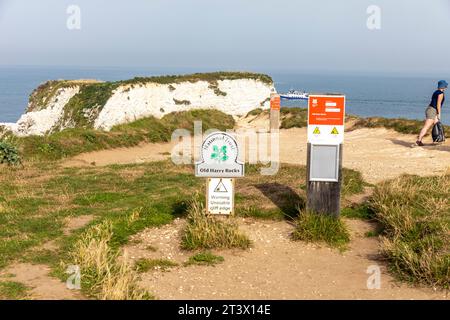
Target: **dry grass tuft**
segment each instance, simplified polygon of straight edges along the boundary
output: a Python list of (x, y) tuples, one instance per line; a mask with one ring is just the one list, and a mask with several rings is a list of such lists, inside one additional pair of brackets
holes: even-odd
[(79, 266), (81, 271), (82, 287), (89, 293), (100, 299), (107, 300), (136, 300), (147, 299), (151, 297), (148, 293), (140, 289), (137, 285), (138, 275), (128, 261), (127, 256), (119, 258), (119, 252), (111, 248), (109, 244), (113, 235), (111, 223), (107, 221), (93, 227), (81, 237), (79, 241), (75, 244), (72, 256), (74, 263)]
[(310, 242), (324, 242), (330, 246), (342, 250), (346, 249), (346, 246), (350, 240), (350, 235), (345, 224), (343, 223), (341, 219), (330, 215), (309, 212), (303, 210), (295, 221), (296, 227), (291, 237), (295, 240), (300, 240)]
[(207, 216), (204, 209), (203, 204), (199, 201), (198, 196), (191, 201), (188, 213), (188, 221), (182, 240), (182, 248), (190, 250), (197, 249), (230, 248), (237, 248), (246, 249), (252, 244), (248, 237), (240, 232), (236, 223), (230, 219), (227, 221), (221, 221), (215, 217)]
[(378, 219), (384, 227), (383, 246), (383, 252), (391, 263), (392, 270), (401, 278), (408, 281), (421, 283), (446, 288), (450, 288), (450, 175), (430, 177), (405, 176), (383, 183), (377, 187), (371, 201), (371, 205)]

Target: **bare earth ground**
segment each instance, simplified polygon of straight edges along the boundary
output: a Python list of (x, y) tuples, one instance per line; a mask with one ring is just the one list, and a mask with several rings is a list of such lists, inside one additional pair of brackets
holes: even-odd
[[(124, 248), (132, 259), (144, 258), (176, 260), (181, 265), (168, 271), (152, 270), (142, 275), (141, 285), (161, 299), (450, 299), (448, 292), (424, 288), (411, 287), (393, 280), (379, 254), (379, 240), (375, 237), (367, 238), (364, 234), (376, 227), (369, 222), (357, 220), (345, 220), (352, 234), (350, 249), (342, 253), (334, 249), (290, 240), (289, 236), (293, 228), (288, 222), (247, 219), (239, 219), (240, 228), (253, 240), (253, 247), (247, 251), (229, 250), (214, 252), (226, 258), (224, 262), (214, 266), (181, 266), (193, 253), (180, 250), (180, 233), (185, 221), (177, 218), (174, 223), (158, 228), (149, 228), (134, 236), (134, 240)], [(389, 130), (378, 128), (354, 130), (346, 133), (343, 166), (361, 171), (366, 182), (375, 183), (398, 176), (404, 173), (423, 175), (442, 174), (450, 169), (450, 144), (411, 148), (411, 144), (415, 141), (415, 135), (405, 135)], [(79, 155), (64, 162), (64, 166), (75, 166), (121, 164), (169, 159), (174, 143), (157, 143), (128, 148), (100, 151)], [(0, 278), (15, 274), (11, 281), (18, 281), (33, 287), (30, 298), (41, 299), (72, 299), (83, 298), (75, 292), (67, 290), (64, 284), (48, 275), (49, 269), (44, 265), (15, 264), (9, 267), (0, 274)], [(306, 128), (294, 128), (280, 131), (280, 160), (285, 163), (306, 164)], [(366, 272), (368, 267), (378, 265), (381, 270), (381, 289), (368, 289), (366, 283), (369, 276)], [(267, 119), (247, 118), (238, 120), (238, 128), (267, 128)], [(90, 216), (67, 222), (66, 234), (90, 221)], [(365, 196), (366, 192), (347, 200), (358, 202)], [(53, 249), (54, 243), (48, 243), (42, 248)], [(149, 250), (149, 246), (154, 247), (157, 251)]]
[[(50, 267), (44, 264), (20, 263), (15, 263), (0, 271), (0, 280), (7, 281), (12, 281), (22, 283), (30, 289), (27, 299), (46, 300), (75, 300), (86, 299), (78, 292), (67, 288), (66, 284), (55, 278), (50, 275), (51, 270)], [(84, 216), (72, 217), (66, 219), (66, 225), (64, 229), (64, 234), (68, 235), (75, 230), (82, 227), (91, 221), (94, 217), (87, 215)], [(52, 240), (45, 243), (40, 248), (33, 248), (36, 250), (40, 249), (49, 250), (58, 250), (58, 245)]]
[[(345, 220), (351, 230), (352, 240), (349, 250), (342, 253), (334, 249), (290, 240), (289, 236), (294, 227), (283, 221), (262, 221), (241, 218), (239, 222), (240, 228), (253, 240), (253, 247), (248, 250), (224, 250), (213, 252), (224, 257), (224, 262), (214, 266), (179, 266), (168, 271), (156, 270), (148, 272), (142, 275), (141, 285), (151, 291), (160, 299), (449, 299), (448, 295), (442, 291), (437, 291), (427, 288), (413, 288), (397, 282), (387, 273), (386, 268), (378, 253), (378, 238), (365, 238), (364, 233), (375, 228), (372, 224), (357, 220)], [(173, 224), (154, 229), (148, 229), (133, 237), (139, 243), (125, 246), (129, 258), (169, 259), (180, 264), (186, 261), (193, 253), (184, 251), (179, 248), (179, 233), (186, 222), (178, 218)], [(367, 281), (370, 274), (366, 273), (368, 266), (378, 265), (381, 270), (381, 288), (368, 290)], [(148, 245), (154, 247), (157, 251), (147, 250)]]
[[(410, 147), (415, 140), (416, 136), (403, 134), (382, 128), (364, 128), (346, 132), (343, 159), (343, 166), (360, 171), (367, 182), (374, 183), (393, 178), (405, 173), (421, 175), (435, 175), (447, 172), (450, 167), (450, 142), (448, 141), (441, 145), (430, 145), (422, 147)], [(95, 165), (100, 166), (112, 164), (139, 163), (147, 161), (157, 161), (169, 158), (175, 143), (157, 143), (155, 144), (145, 144), (135, 147), (100, 151), (78, 155), (64, 163), (65, 166), (72, 166)], [(281, 163), (300, 164), (306, 164), (306, 128), (293, 128), (285, 130), (280, 130), (280, 159)], [(246, 129), (255, 128), (267, 128), (267, 119), (255, 119), (255, 121), (249, 122), (252, 118), (245, 118), (238, 121), (238, 128)]]

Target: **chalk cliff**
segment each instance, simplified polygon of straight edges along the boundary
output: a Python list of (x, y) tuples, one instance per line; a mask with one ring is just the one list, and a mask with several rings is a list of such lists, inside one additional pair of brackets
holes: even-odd
[(85, 127), (109, 131), (113, 126), (134, 121), (146, 117), (153, 116), (157, 118), (161, 118), (168, 113), (193, 109), (216, 109), (228, 114), (236, 116), (243, 115), (256, 108), (269, 108), (270, 93), (275, 91), (272, 79), (268, 76), (261, 74), (237, 72), (219, 72), (176, 76), (165, 76), (145, 78), (135, 78), (131, 80), (112, 82), (101, 82), (85, 80), (73, 81), (60, 80), (47, 82), (38, 87), (31, 95), (27, 110), (16, 123), (1, 124), (4, 130), (8, 130), (19, 136), (42, 135), (59, 131), (66, 128)]

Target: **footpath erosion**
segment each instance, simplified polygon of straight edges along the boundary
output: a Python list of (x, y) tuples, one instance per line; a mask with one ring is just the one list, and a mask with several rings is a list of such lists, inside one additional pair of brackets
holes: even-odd
[[(161, 262), (140, 273), (139, 285), (161, 299), (450, 299), (447, 291), (412, 285), (396, 280), (388, 270), (388, 266), (380, 253), (380, 238), (369, 234), (376, 234), (378, 226), (372, 221), (353, 218), (342, 218), (350, 232), (351, 240), (346, 251), (300, 241), (292, 241), (291, 236), (294, 227), (288, 219), (259, 219), (252, 217), (237, 217), (238, 228), (249, 237), (253, 244), (248, 250), (212, 250), (213, 254), (223, 257), (223, 261), (213, 265), (201, 264), (185, 264), (194, 253), (180, 249), (180, 235), (187, 222), (181, 217), (165, 225), (148, 228), (134, 234), (122, 248), (128, 258), (135, 262), (146, 260)], [(415, 137), (382, 128), (363, 128), (347, 132), (345, 138), (344, 167), (359, 171), (367, 183), (374, 184), (406, 174), (414, 174), (422, 176), (446, 174), (450, 169), (450, 146), (448, 142), (440, 146), (410, 147)], [(174, 143), (157, 143), (81, 154), (60, 163), (68, 170), (79, 168), (106, 167), (110, 165), (143, 163), (168, 160)], [(78, 293), (65, 288), (63, 283), (56, 284), (57, 279), (52, 277), (44, 264), (33, 274), (26, 276), (32, 267), (21, 264), (12, 264), (0, 275), (4, 278), (15, 275), (13, 280), (34, 288), (30, 297), (36, 299), (74, 299), (85, 298)], [(306, 165), (306, 129), (302, 128), (280, 129), (280, 163)], [(247, 117), (238, 121), (237, 128), (266, 128), (267, 118)], [(381, 289), (368, 289), (367, 282), (370, 275), (367, 271), (373, 266), (379, 267), (381, 272)], [(365, 201), (372, 191), (371, 185), (365, 187), (364, 192), (346, 197), (344, 202), (357, 204)], [(269, 201), (267, 190), (260, 190), (249, 184), (246, 191), (262, 201)], [(134, 172), (129, 168), (130, 174), (144, 174), (144, 172)]]
[[(394, 178), (404, 174), (413, 174), (422, 176), (443, 174), (450, 170), (450, 145), (448, 141), (444, 145), (434, 146), (430, 144), (423, 147), (411, 147), (416, 137), (412, 135), (401, 134), (397, 132), (383, 128), (363, 128), (347, 132), (345, 138), (343, 166), (361, 172), (366, 182), (374, 183)], [(69, 167), (91, 165), (102, 166), (114, 164), (140, 163), (148, 161), (158, 161), (170, 158), (170, 154), (175, 144), (171, 143), (152, 143), (130, 148), (123, 148), (87, 153), (76, 156), (66, 161), (64, 165)], [(306, 128), (280, 129), (280, 163), (306, 165)], [(255, 129), (268, 127), (268, 118), (246, 117), (239, 120), (236, 129)], [(246, 150), (252, 147), (247, 144)]]

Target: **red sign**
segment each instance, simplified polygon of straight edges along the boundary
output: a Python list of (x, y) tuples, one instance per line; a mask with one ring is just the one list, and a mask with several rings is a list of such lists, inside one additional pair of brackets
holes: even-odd
[(280, 110), (280, 102), (281, 100), (279, 95), (277, 94), (271, 94), (270, 101), (270, 109), (273, 110)]
[(345, 96), (321, 95), (309, 95), (308, 106), (308, 125), (344, 125), (345, 107)]

